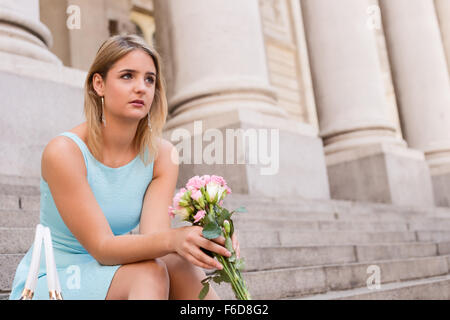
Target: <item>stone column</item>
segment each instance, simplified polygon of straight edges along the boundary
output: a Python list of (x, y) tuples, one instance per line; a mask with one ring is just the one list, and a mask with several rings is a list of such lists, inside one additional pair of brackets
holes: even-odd
[[(39, 2), (35, 0), (1, 0), (0, 5), (0, 89), (1, 112), (0, 123), (0, 149), (3, 153), (0, 159), (0, 175), (11, 175), (32, 178), (39, 178), (41, 173), (41, 162), (42, 152), (46, 144), (59, 133), (72, 128), (83, 121), (83, 85), (86, 74), (78, 70), (64, 67), (58, 58), (47, 49), (51, 44), (51, 35), (47, 28), (39, 20)], [(65, 20), (59, 28), (66, 28)]]
[[(247, 138), (258, 129), (257, 139), (259, 146), (254, 143), (242, 148), (237, 147), (237, 160), (228, 163), (230, 153), (227, 149), (222, 156), (227, 162), (212, 164), (198, 161), (191, 165), (185, 162), (180, 173), (180, 186), (190, 175), (206, 173), (222, 174), (230, 179), (238, 192), (270, 195), (285, 194), (300, 195), (313, 198), (329, 198), (329, 193), (322, 144), (313, 126), (290, 120), (284, 110), (277, 105), (277, 96), (269, 82), (263, 35), (258, 0), (236, 0), (225, 1), (219, 0), (175, 1), (155, 0), (156, 40), (157, 47), (165, 60), (170, 112), (166, 135), (175, 144), (173, 133), (180, 129), (186, 129), (201, 145), (202, 137), (196, 139), (201, 130), (218, 129), (224, 138), (223, 145), (233, 143), (234, 139), (224, 133), (230, 128), (233, 134), (244, 131)], [(261, 157), (256, 165), (249, 164), (247, 158), (262, 150), (262, 144), (271, 143), (275, 142), (271, 147), (279, 163), (273, 175), (261, 175)], [(194, 150), (195, 156), (202, 156), (202, 146)], [(294, 172), (305, 178), (299, 181), (299, 176), (295, 177)], [(195, 124), (203, 126), (195, 132)], [(246, 159), (244, 163), (238, 161)]]
[(450, 83), (448, 70), (433, 0), (413, 1), (404, 0), (392, 1), (380, 0), (380, 4), (394, 79), (399, 107), (404, 128), (404, 134), (409, 146), (423, 151), (430, 166), (434, 188), (436, 204), (441, 205), (450, 205)]
[(320, 134), (324, 141), (331, 194), (333, 198), (341, 199), (383, 202), (405, 205), (429, 205), (433, 204), (431, 183), (428, 169), (422, 153), (414, 150), (407, 149), (406, 144), (399, 136), (396, 124), (388, 105), (384, 87), (381, 68), (377, 53), (376, 35), (368, 25), (367, 10), (370, 2), (358, 0), (344, 0), (336, 2), (325, 0), (302, 0), (302, 5), (308, 46), (319, 118)]
[(450, 1), (446, 0), (435, 0), (435, 6), (442, 38), (444, 48), (447, 62), (448, 70), (450, 74)]
[(50, 32), (46, 26), (40, 22), (39, 15), (39, 0), (4, 0), (0, 2), (0, 51), (6, 52), (56, 64), (61, 64), (61, 61), (52, 53), (48, 49), (52, 44), (52, 37)]

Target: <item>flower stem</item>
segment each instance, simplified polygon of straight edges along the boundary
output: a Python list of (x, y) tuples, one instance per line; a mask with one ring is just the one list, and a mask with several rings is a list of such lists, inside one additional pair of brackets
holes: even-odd
[(214, 254), (222, 264), (225, 272), (228, 276), (237, 299), (242, 300), (250, 300), (251, 298), (249, 293), (245, 286), (245, 284), (240, 273), (231, 262), (229, 262), (227, 258), (217, 254)]

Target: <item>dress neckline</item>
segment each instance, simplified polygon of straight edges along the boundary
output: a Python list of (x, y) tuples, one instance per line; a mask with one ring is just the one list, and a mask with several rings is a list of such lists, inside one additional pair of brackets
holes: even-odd
[(117, 170), (124, 169), (132, 165), (133, 164), (137, 161), (139, 157), (139, 152), (135, 158), (126, 164), (122, 166), (114, 168), (112, 167), (110, 167), (104, 164), (95, 158), (83, 140), (76, 134), (72, 132), (69, 131), (65, 132), (68, 133), (74, 136), (83, 144), (86, 149), (88, 153), (94, 160), (94, 161), (102, 167), (109, 170)]

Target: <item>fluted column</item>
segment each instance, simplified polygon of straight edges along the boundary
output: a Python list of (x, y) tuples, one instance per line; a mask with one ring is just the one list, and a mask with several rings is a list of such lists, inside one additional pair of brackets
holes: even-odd
[(446, 0), (435, 0), (435, 6), (442, 38), (444, 48), (447, 62), (448, 70), (450, 74), (450, 1)]
[[(396, 120), (390, 111), (385, 92), (380, 64), (377, 51), (376, 36), (372, 29), (367, 26), (369, 1), (356, 0), (331, 1), (326, 0), (301, 0), (304, 20), (319, 118), (320, 132), (324, 142), (332, 197), (342, 199), (387, 202), (399, 204), (432, 204), (431, 184), (423, 154), (406, 148), (406, 144), (397, 131)], [(410, 187), (409, 195), (403, 190), (406, 184)], [(408, 177), (407, 173), (413, 166), (415, 172)]]
[[(311, 125), (298, 123), (288, 118), (287, 112), (278, 105), (276, 92), (270, 84), (259, 5), (258, 0), (198, 0), (194, 1), (174, 0), (155, 0), (156, 45), (165, 60), (170, 116), (166, 126), (167, 138), (171, 139), (171, 133), (180, 128), (190, 130), (192, 136), (196, 135), (194, 122), (201, 123), (203, 131), (216, 127), (223, 132), (224, 145), (233, 141), (224, 133), (231, 129), (235, 134), (243, 130), (249, 132), (258, 128), (270, 135), (269, 128), (279, 133), (279, 139), (275, 137), (278, 150), (272, 149), (279, 163), (276, 174), (264, 176), (258, 170), (261, 166), (259, 162), (257, 166), (249, 165), (247, 157), (251, 151), (260, 148), (254, 144), (247, 149), (236, 150), (238, 158), (246, 159), (246, 164), (228, 163), (213, 167), (203, 162), (183, 166), (180, 177), (180, 183), (192, 173), (221, 171), (233, 181), (238, 193), (254, 193), (272, 195), (283, 194), (302, 195), (306, 197), (329, 198), (329, 193), (322, 145), (316, 130)], [(305, 179), (300, 182), (291, 173), (305, 170)], [(264, 144), (271, 143), (258, 133), (259, 142)], [(201, 147), (193, 151), (201, 157)], [(316, 180), (312, 186), (306, 182)], [(278, 188), (277, 185), (285, 185), (284, 189)]]
[(197, 119), (199, 113), (218, 113), (244, 107), (261, 110), (269, 114), (280, 115), (286, 114), (281, 109), (276, 107), (276, 92), (270, 87), (265, 57), (265, 52), (257, 0), (243, 1), (200, 0), (193, 2), (179, 0), (171, 1), (156, 1), (155, 6), (157, 25), (163, 25), (165, 21), (158, 24), (158, 19), (165, 15), (170, 21), (170, 38), (161, 41), (170, 41), (170, 59), (174, 69), (168, 97), (172, 119), (168, 123), (168, 128)]
[(443, 205), (450, 205), (450, 195), (442, 186), (443, 181), (434, 175), (440, 176), (446, 172), (446, 185), (450, 188), (450, 82), (444, 50), (433, 0), (423, 0), (419, 1), (399, 0), (395, 1), (379, 0), (386, 34), (387, 45), (394, 77), (394, 82), (403, 125), (405, 138), (409, 146), (423, 151), (430, 167), (435, 189), (435, 195), (437, 203)]
[(39, 0), (2, 0), (0, 3), (0, 51), (23, 56), (60, 65), (61, 61), (52, 53), (48, 49), (52, 44), (52, 37), (50, 32), (46, 26), (39, 21)]

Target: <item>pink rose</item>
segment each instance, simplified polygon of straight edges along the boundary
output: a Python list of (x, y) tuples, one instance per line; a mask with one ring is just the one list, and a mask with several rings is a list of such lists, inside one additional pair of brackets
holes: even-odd
[(195, 221), (194, 219), (194, 223), (195, 223), (201, 220), (205, 216), (206, 212), (205, 210), (202, 210), (198, 211), (196, 215), (194, 217)]
[(179, 208), (179, 202), (181, 198), (183, 195), (182, 193), (178, 193), (174, 196), (173, 201), (173, 207), (179, 209), (178, 206)]
[(211, 181), (216, 183), (221, 186), (225, 186), (226, 184), (226, 182), (223, 177), (215, 175), (212, 175), (211, 177)]
[(175, 209), (180, 209), (179, 203), (181, 199), (188, 190), (185, 188), (181, 188), (178, 193), (174, 196), (173, 201), (173, 207), (177, 208)]
[(201, 196), (202, 198), (202, 194), (201, 190), (197, 190), (191, 194), (191, 198), (197, 201), (198, 201)]
[(169, 206), (169, 208), (168, 213), (171, 218), (174, 218), (175, 216), (175, 212), (174, 214), (175, 209), (171, 206)]
[(206, 184), (210, 183), (211, 179), (210, 175), (204, 175), (203, 174), (202, 179), (204, 183), (204, 185), (208, 185)]
[(197, 190), (199, 189), (205, 185), (203, 180), (197, 175), (189, 179), (188, 184), (187, 182), (186, 187), (190, 190)]

